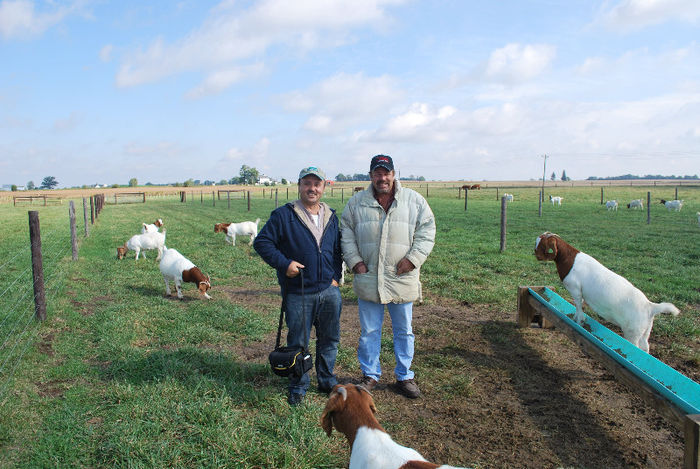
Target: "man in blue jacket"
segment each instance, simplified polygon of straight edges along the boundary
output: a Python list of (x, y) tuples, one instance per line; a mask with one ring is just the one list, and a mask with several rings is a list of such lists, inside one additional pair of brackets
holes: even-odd
[[(328, 393), (337, 382), (334, 370), (340, 334), (340, 315), (342, 303), (338, 283), (340, 279), (342, 262), (338, 219), (334, 210), (320, 200), (324, 191), (326, 182), (324, 173), (316, 167), (308, 167), (301, 170), (298, 181), (299, 194), (300, 198), (273, 211), (269, 219), (255, 239), (254, 248), (265, 262), (275, 269), (283, 296), (286, 300), (287, 346), (307, 346), (312, 324), (316, 327), (316, 371), (319, 391)], [(310, 379), (308, 373), (300, 378), (290, 378), (288, 403), (293, 406), (300, 405), (309, 386)], [(303, 296), (301, 277), (303, 275)], [(307, 330), (303, 330), (304, 320)]]

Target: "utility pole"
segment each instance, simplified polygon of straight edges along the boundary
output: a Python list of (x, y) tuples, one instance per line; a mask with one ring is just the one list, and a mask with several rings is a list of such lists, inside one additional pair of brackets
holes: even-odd
[(543, 167), (542, 185), (541, 198), (542, 202), (544, 202), (544, 191), (545, 181), (546, 165), (546, 161), (548, 157), (546, 154), (542, 156), (544, 160)]

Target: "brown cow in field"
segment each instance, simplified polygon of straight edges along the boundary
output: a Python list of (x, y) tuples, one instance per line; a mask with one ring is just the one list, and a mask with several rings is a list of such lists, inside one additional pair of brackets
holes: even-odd
[(366, 189), (362, 186), (357, 186), (355, 187), (354, 188), (354, 192), (364, 191), (362, 190)]
[(481, 188), (480, 184), (474, 184), (469, 187), (470, 190), (480, 190)]

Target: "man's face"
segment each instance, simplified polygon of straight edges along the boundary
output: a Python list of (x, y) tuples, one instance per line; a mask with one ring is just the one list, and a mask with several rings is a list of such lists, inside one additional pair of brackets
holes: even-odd
[(389, 171), (382, 167), (376, 167), (370, 174), (372, 185), (374, 189), (376, 194), (387, 194), (392, 192), (394, 183), (395, 175), (394, 171)]
[(313, 175), (307, 175), (299, 181), (299, 191), (302, 202), (305, 205), (311, 206), (317, 204), (320, 200), (325, 188), (325, 182)]

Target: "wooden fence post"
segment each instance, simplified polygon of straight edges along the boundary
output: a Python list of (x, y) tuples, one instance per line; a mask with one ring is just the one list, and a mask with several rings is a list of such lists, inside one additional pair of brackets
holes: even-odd
[(250, 196), (250, 191), (247, 191), (247, 209), (249, 212), (251, 207)]
[(212, 191), (212, 199), (213, 205), (215, 208), (216, 204), (216, 200), (215, 193), (216, 192)]
[(278, 189), (275, 189), (275, 209), (278, 208)]
[(88, 237), (89, 235), (88, 217), (87, 212), (88, 212), (87, 207), (87, 200), (84, 196), (83, 198), (84, 226), (85, 237)]
[(499, 200), (499, 189), (497, 186), (496, 191), (496, 200)]
[(676, 185), (675, 190), (675, 200), (678, 200), (678, 188)]
[(601, 185), (601, 199), (600, 203), (602, 206), (604, 199), (604, 189)]
[(542, 190), (539, 191), (539, 196), (538, 200), (539, 204), (539, 209), (538, 214), (539, 212), (539, 217), (542, 217), (542, 198), (543, 200), (542, 194)]
[(227, 208), (230, 209), (230, 191), (227, 191)]
[(69, 203), (69, 210), (70, 230), (71, 234), (72, 256), (72, 260), (75, 261), (78, 259), (78, 251), (76, 229), (76, 222), (74, 202), (71, 200)]
[(650, 210), (651, 202), (651, 194), (649, 190), (647, 193), (647, 224), (650, 224), (651, 222)]
[(94, 196), (90, 196), (90, 208), (91, 220), (91, 224), (94, 224), (95, 216), (95, 206), (94, 197), (96, 196), (92, 195)]
[(430, 184), (426, 183), (426, 198), (428, 198), (429, 194), (429, 185)]
[(500, 252), (505, 252), (506, 248), (506, 210), (507, 204), (505, 196), (501, 198), (501, 223), (500, 246)]
[(35, 318), (42, 321), (46, 319), (46, 302), (44, 286), (43, 271), (43, 266), (41, 248), (41, 240), (39, 219), (39, 215), (37, 211), (29, 211), (29, 223), (32, 263), (34, 296), (35, 304)]
[(344, 203), (344, 188), (341, 188), (341, 203)]
[(464, 191), (464, 209), (465, 213), (467, 211), (468, 199), (468, 195), (469, 189), (465, 188)]

